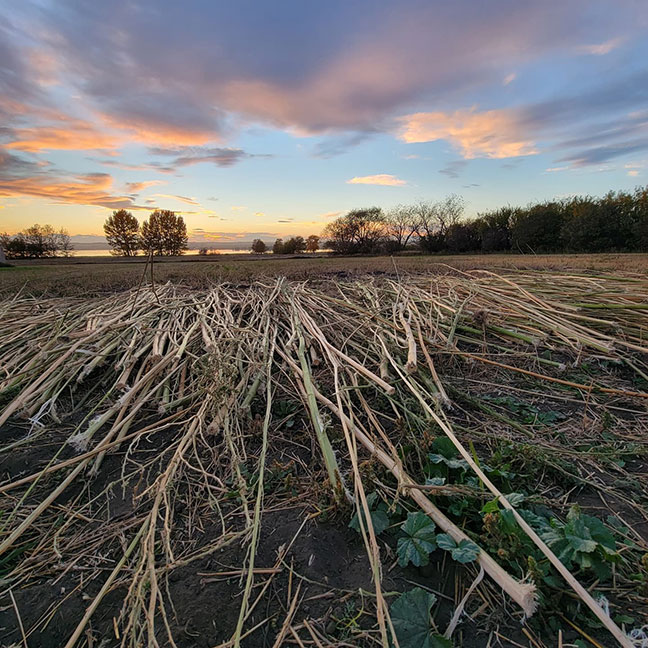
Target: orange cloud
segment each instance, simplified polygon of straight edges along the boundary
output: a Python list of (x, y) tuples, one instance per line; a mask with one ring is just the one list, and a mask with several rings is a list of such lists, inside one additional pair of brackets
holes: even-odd
[[(152, 180), (150, 181), (133, 182), (129, 182), (125, 185), (131, 193), (137, 193), (149, 187), (164, 184), (166, 184), (166, 181), (158, 180)], [(159, 193), (155, 195), (160, 195)]]
[(407, 184), (407, 182), (393, 175), (387, 174), (378, 174), (369, 176), (355, 177), (346, 181), (349, 184), (365, 184), (370, 185), (393, 186), (402, 186)]
[(100, 132), (92, 125), (81, 120), (70, 120), (63, 126), (42, 126), (30, 128), (21, 128), (13, 130), (14, 140), (6, 145), (7, 148), (36, 153), (46, 150), (83, 150), (114, 149), (119, 141), (112, 135)]
[(531, 155), (537, 153), (533, 142), (526, 135), (520, 119), (513, 110), (494, 110), (481, 112), (472, 109), (456, 111), (452, 113), (435, 112), (431, 113), (416, 113), (400, 118), (402, 126), (398, 135), (406, 143), (417, 143), (441, 140), (447, 140), (460, 149), (464, 158), (469, 159), (480, 157), (493, 158), (504, 158)]
[(52, 200), (57, 203), (67, 203), (87, 205), (94, 205), (116, 209), (121, 208), (138, 209), (130, 197), (111, 194), (113, 180), (110, 175), (101, 173), (93, 173), (71, 178), (63, 178), (52, 176), (48, 174), (0, 179), (0, 196), (7, 197), (30, 196)]
[(153, 146), (191, 146), (202, 145), (217, 138), (217, 133), (212, 131), (171, 126), (167, 124), (157, 124), (152, 120), (138, 120), (131, 118), (126, 122), (105, 113), (100, 113), (99, 118), (106, 124), (113, 129), (128, 133), (128, 139), (144, 143)]

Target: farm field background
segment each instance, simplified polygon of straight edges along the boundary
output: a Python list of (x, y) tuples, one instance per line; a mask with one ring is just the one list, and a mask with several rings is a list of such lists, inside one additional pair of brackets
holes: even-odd
[(641, 646), (648, 609), (648, 283), (645, 255), (363, 257), (168, 259), (155, 263), (153, 286), (143, 258), (21, 262), (0, 270), (0, 627), (7, 645), (53, 646), (376, 646), (397, 640), (402, 648), (433, 646)]
[[(511, 255), (507, 254), (430, 256), (420, 255), (389, 257), (382, 256), (370, 257), (363, 256), (347, 257), (319, 255), (290, 258), (267, 255), (234, 254), (201, 258), (191, 257), (163, 257), (154, 259), (154, 277), (157, 282), (174, 281), (190, 287), (204, 287), (207, 281), (247, 281), (263, 277), (285, 276), (294, 279), (360, 275), (364, 273), (430, 272), (435, 273), (449, 272), (448, 267), (464, 270), (479, 269), (498, 270), (587, 271), (644, 273), (648, 271), (648, 254), (618, 254), (612, 253), (584, 255)], [(22, 288), (30, 294), (65, 295), (94, 294), (121, 290), (137, 286), (141, 278), (145, 257), (73, 257), (69, 258), (13, 261), (11, 268), (0, 268), (0, 294), (9, 295)]]

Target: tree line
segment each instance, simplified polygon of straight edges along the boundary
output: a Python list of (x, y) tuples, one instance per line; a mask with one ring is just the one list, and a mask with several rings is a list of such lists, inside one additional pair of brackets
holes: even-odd
[(182, 217), (169, 210), (154, 210), (141, 225), (131, 212), (122, 209), (114, 212), (104, 223), (104, 234), (113, 254), (123, 256), (135, 256), (141, 251), (156, 256), (173, 256), (181, 254), (188, 248), (188, 240), (186, 223)]
[(324, 229), (325, 246), (339, 254), (389, 254), (410, 249), (430, 253), (505, 252), (524, 253), (615, 252), (648, 251), (648, 186), (631, 192), (612, 191), (601, 197), (582, 196), (542, 202), (522, 207), (505, 207), (480, 213), (474, 218), (464, 219), (465, 203), (461, 197), (452, 195), (439, 202), (422, 201), (412, 205), (400, 205), (385, 212), (379, 207), (352, 210), (329, 224)]
[(4, 251), (7, 259), (48, 258), (70, 256), (73, 250), (68, 232), (64, 229), (56, 230), (50, 225), (42, 225), (36, 224), (14, 235), (0, 234), (0, 246)]
[[(276, 239), (272, 247), (272, 254), (296, 254), (304, 252), (316, 252), (320, 246), (320, 237), (316, 235), (310, 235), (305, 239), (301, 236), (296, 236), (285, 240), (281, 238)], [(268, 247), (262, 239), (256, 239), (252, 242), (251, 249), (253, 253), (260, 254), (264, 253), (268, 251)]]

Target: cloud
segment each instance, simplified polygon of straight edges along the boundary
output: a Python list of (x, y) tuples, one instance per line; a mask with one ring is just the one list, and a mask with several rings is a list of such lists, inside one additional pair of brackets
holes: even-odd
[(12, 141), (6, 144), (7, 148), (36, 153), (46, 150), (112, 150), (117, 146), (118, 140), (114, 135), (100, 132), (91, 124), (80, 120), (64, 119), (59, 126), (42, 126), (30, 128), (19, 128), (12, 131)]
[(401, 125), (397, 136), (407, 143), (420, 143), (441, 140), (448, 141), (458, 148), (465, 159), (484, 157), (497, 159), (530, 155), (538, 153), (534, 143), (527, 135), (520, 115), (515, 110), (505, 109), (479, 112), (475, 108), (467, 110), (460, 110), (450, 113), (437, 112), (431, 113), (417, 113), (404, 116), (398, 120)]
[(627, 171), (627, 173), (628, 176), (635, 177), (639, 175), (639, 171), (637, 170), (631, 170)]
[(195, 198), (178, 195), (161, 193), (157, 193), (152, 196), (159, 197), (174, 200), (187, 204), (192, 205), (196, 205), (200, 206), (200, 204)]
[(255, 157), (271, 157), (267, 155), (254, 155), (237, 148), (219, 148), (197, 147), (176, 147), (170, 148), (154, 147), (149, 149), (149, 152), (154, 155), (165, 156), (174, 156), (174, 158), (170, 163), (171, 167), (186, 166), (201, 163), (212, 163), (222, 167), (228, 167), (233, 165), (246, 158)]
[(400, 179), (393, 175), (387, 174), (375, 174), (377, 175), (362, 176), (358, 177), (358, 176), (346, 181), (349, 184), (364, 184), (369, 185), (392, 186), (402, 186), (408, 183), (404, 180)]
[(166, 181), (158, 180), (148, 180), (150, 181), (131, 182), (127, 182), (126, 186), (130, 193), (138, 193), (149, 187), (164, 184), (166, 184)]
[(580, 46), (576, 48), (576, 51), (581, 54), (600, 56), (605, 55), (618, 48), (626, 39), (618, 37), (620, 38), (614, 38), (599, 44), (587, 45)]
[(466, 165), (468, 163), (467, 160), (456, 160), (447, 164), (445, 168), (439, 170), (439, 173), (447, 176), (450, 178), (455, 179), (459, 177), (460, 173)]
[(118, 160), (110, 159), (104, 159), (92, 157), (88, 157), (87, 160), (104, 166), (108, 166), (129, 171), (153, 171), (161, 173), (172, 173), (176, 171), (173, 167), (161, 165), (156, 163), (145, 163), (139, 164), (125, 163)]
[(332, 212), (328, 212), (320, 215), (319, 218), (322, 219), (328, 219), (335, 218), (341, 215), (343, 211), (334, 211)]
[(162, 6), (128, 1), (117, 5), (60, 0), (55, 3), (20, 3), (0, 40), (6, 44), (0, 55), (10, 70), (4, 82), (12, 91), (8, 96), (37, 98), (44, 90), (33, 74), (25, 51), (37, 33), (42, 51), (37, 57), (47, 61), (47, 78), (60, 76), (100, 112), (105, 125), (130, 133), (136, 141), (196, 145), (223, 140), (240, 121), (261, 123), (303, 133), (370, 132), (406, 106), (500, 83), (512, 59), (521, 64), (573, 47), (573, 43), (604, 39), (611, 29), (624, 33), (641, 30), (641, 7), (626, 2), (612, 12), (593, 12), (586, 21), (581, 20), (587, 1), (542, 3), (523, 3), (507, 0), (482, 6), (468, 0), (440, 4), (403, 0), (395, 11), (392, 4), (361, 0), (352, 3), (334, 0), (330, 3), (275, 3), (271, 20), (249, 0), (224, 6), (200, 0), (190, 11), (180, 3), (166, 2)]
[(122, 196), (113, 192), (113, 179), (108, 173), (90, 173), (73, 175), (62, 173), (53, 169), (45, 169), (39, 164), (23, 160), (11, 154), (0, 150), (0, 197), (32, 196), (49, 200), (56, 203), (64, 203), (101, 206), (113, 209), (125, 208), (134, 209), (139, 208), (130, 196)]
[(229, 207), (231, 210), (236, 212), (245, 211), (247, 208), (248, 207), (237, 205)]
[(516, 78), (517, 77), (516, 73), (510, 73), (503, 79), (502, 84), (502, 85), (506, 86), (513, 82)]

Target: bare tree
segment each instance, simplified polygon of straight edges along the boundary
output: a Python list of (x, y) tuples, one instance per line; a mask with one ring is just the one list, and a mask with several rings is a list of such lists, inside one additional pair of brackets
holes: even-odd
[(401, 250), (407, 247), (408, 243), (417, 235), (419, 227), (419, 222), (415, 207), (410, 205), (398, 205), (387, 212), (386, 220), (389, 235), (393, 238), (396, 249)]
[(465, 202), (463, 198), (455, 194), (451, 194), (442, 201), (437, 204), (437, 217), (439, 224), (440, 233), (445, 236), (450, 228), (458, 223), (463, 215), (465, 208)]
[(413, 206), (413, 210), (417, 223), (417, 232), (421, 248), (428, 252), (436, 252), (444, 249), (446, 237), (449, 229), (458, 222), (463, 214), (465, 206), (464, 200), (459, 196), (452, 194), (443, 200), (435, 203), (428, 201), (422, 201)]
[(105, 222), (103, 227), (106, 239), (111, 247), (111, 252), (113, 255), (128, 256), (126, 257), (136, 256), (141, 246), (139, 234), (139, 223), (132, 213), (123, 209), (114, 212)]
[(4, 248), (7, 258), (48, 258), (62, 256), (71, 256), (73, 249), (69, 235), (65, 229), (56, 230), (50, 225), (43, 226), (36, 224), (12, 236), (5, 234), (1, 237), (0, 246)]
[(328, 239), (327, 246), (340, 254), (367, 253), (377, 252), (388, 234), (385, 217), (381, 209), (377, 207), (362, 209), (356, 209), (328, 224), (324, 229), (323, 236)]

